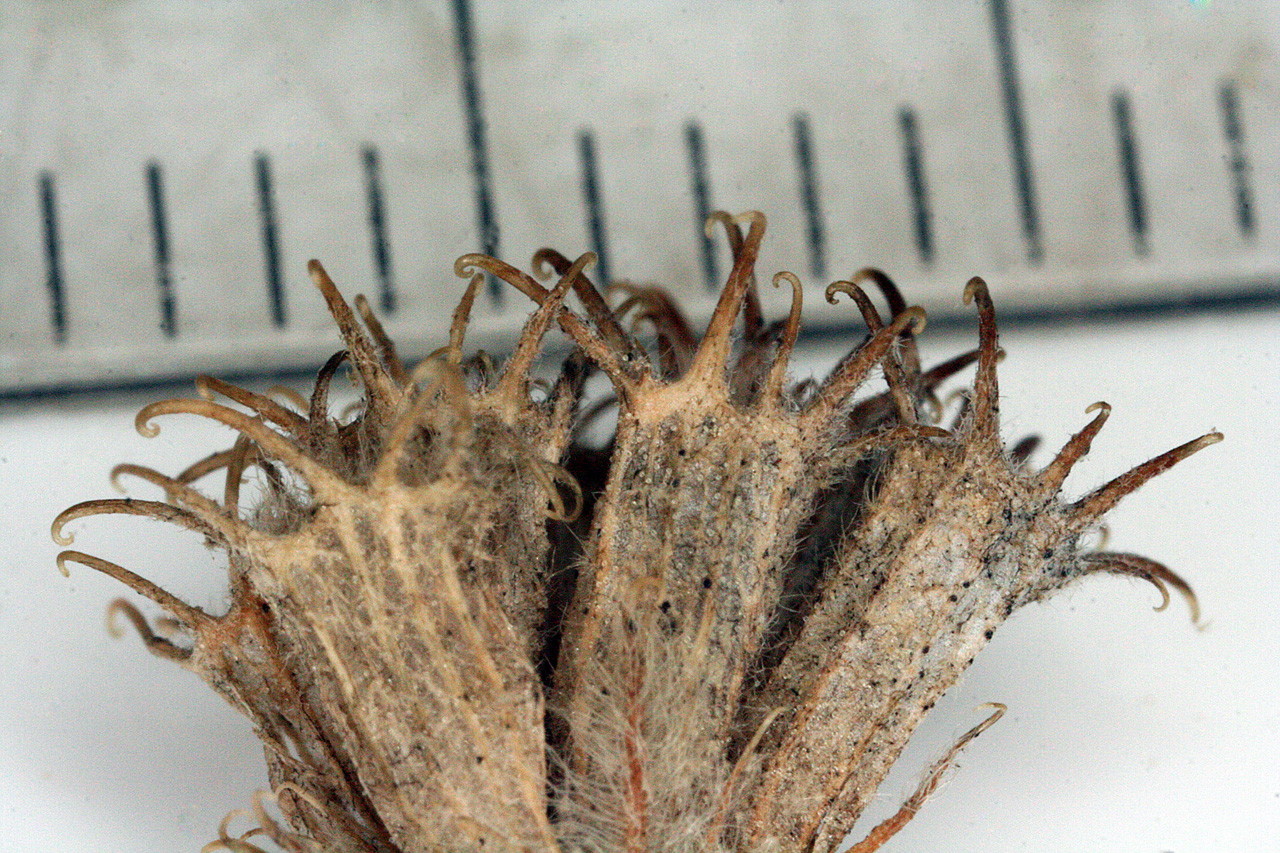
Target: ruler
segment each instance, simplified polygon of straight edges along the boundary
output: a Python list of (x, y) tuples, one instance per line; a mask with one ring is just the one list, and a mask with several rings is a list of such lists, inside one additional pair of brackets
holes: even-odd
[[(961, 316), (960, 291), (971, 274), (987, 276), (1005, 322), (1280, 302), (1280, 8), (1268, 2), (942, 0), (654, 3), (510, 0), (398, 3), (235, 4), (2, 0), (0, 174), (6, 203), (0, 215), (0, 393), (11, 396), (164, 382), (193, 374), (264, 375), (312, 369), (339, 345), (304, 269), (317, 256), (348, 295), (365, 292), (410, 356), (438, 347), (464, 283), (451, 272), (456, 256), (481, 249), (522, 267), (540, 246), (598, 253), (597, 279), (662, 283), (704, 317), (729, 266), (723, 241), (704, 237), (702, 222), (711, 210), (763, 209), (770, 219), (761, 272), (790, 269), (806, 282), (808, 328), (850, 326), (853, 308), (824, 304), (821, 288), (867, 264), (887, 269), (935, 321)], [(496, 349), (512, 339), (531, 306), (495, 284), (474, 311), (471, 344)], [(780, 314), (788, 295), (765, 294)]]

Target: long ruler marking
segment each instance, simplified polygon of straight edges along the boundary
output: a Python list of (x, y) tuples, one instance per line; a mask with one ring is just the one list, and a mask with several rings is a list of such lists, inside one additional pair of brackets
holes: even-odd
[(584, 129), (578, 133), (578, 148), (581, 166), (583, 196), (588, 237), (592, 250), (597, 256), (597, 270), (598, 280), (606, 286), (612, 281), (607, 241), (603, 201), (599, 184), (596, 150), (594, 137), (590, 130)]
[(1043, 259), (1043, 239), (1022, 102), (1017, 72), (1015, 50), (1011, 23), (1007, 0), (991, 0), (992, 24), (997, 56), (998, 73), (1013, 166), (1013, 174), (1022, 228), (1029, 262), (1038, 263)]
[(900, 107), (898, 116), (903, 148), (903, 166), (912, 213), (913, 233), (919, 258), (926, 266), (934, 260), (934, 245), (932, 227), (932, 215), (923, 162), (923, 144), (915, 112), (909, 107)]
[(793, 116), (793, 148), (799, 176), (799, 189), (801, 208), (804, 214), (806, 234), (810, 257), (810, 269), (813, 275), (820, 278), (826, 275), (826, 236), (819, 195), (819, 184), (810, 124), (808, 115), (802, 113)]
[(46, 283), (50, 306), (53, 339), (57, 345), (65, 345), (67, 337), (67, 316), (65, 300), (65, 288), (61, 257), (61, 246), (58, 228), (54, 175), (46, 170), (39, 175), (38, 186), (43, 225), (44, 249), (46, 265)]
[(162, 170), (158, 162), (154, 160), (147, 163), (145, 171), (148, 197), (150, 210), (159, 304), (161, 328), (166, 337), (175, 337), (177, 332), (175, 295), (173, 289), (172, 268), (169, 235), (164, 198)]
[(1252, 189), (1250, 183), (1250, 168), (1244, 142), (1244, 134), (1237, 93), (1234, 83), (1226, 82), (1219, 88), (1219, 102), (1224, 132), (1229, 148), (1228, 166), (1232, 174), (1235, 194), (1237, 224), (1241, 233), (1247, 237), (1252, 236), (1255, 229), (1255, 221)]
[[(1036, 265), (1044, 260), (1044, 236), (1025, 107), (1019, 79), (1012, 0), (988, 0), (990, 35), (994, 44), (996, 83), (1006, 131), (1017, 217), (1027, 260)], [(475, 209), (483, 251), (496, 255), (499, 250), (499, 231), (471, 0), (452, 0), (463, 115), (474, 181)], [(1127, 228), (1135, 255), (1148, 255), (1153, 222), (1131, 93), (1117, 88), (1108, 102)], [(51, 168), (36, 175), (52, 341), (61, 347), (69, 340), (72, 310), (63, 256), (77, 249), (60, 230), (56, 173)], [(920, 119), (910, 105), (896, 107), (901, 159), (910, 216), (908, 222), (917, 255), (925, 267), (936, 261), (937, 249), (933, 208), (925, 167), (924, 142)], [(1216, 83), (1218, 118), (1226, 150), (1234, 227), (1246, 239), (1256, 236), (1258, 215), (1240, 96), (1234, 80)], [(802, 232), (814, 276), (826, 275), (828, 241), (821, 197), (822, 180), (813, 137), (813, 120), (807, 112), (790, 115), (791, 147), (795, 163)], [(165, 337), (177, 337), (179, 325), (172, 237), (163, 167), (156, 158), (144, 162), (144, 185), (150, 225), (160, 326)], [(270, 158), (259, 151), (252, 160), (270, 319), (277, 329), (288, 325), (287, 302), (282, 272), (281, 229)], [(378, 152), (371, 144), (358, 149), (363, 172), (371, 248), (381, 310), (390, 315), (398, 308), (382, 166)], [(719, 288), (718, 243), (704, 234), (704, 224), (713, 207), (708, 144), (697, 116), (684, 123), (683, 138), (703, 277), (709, 289)], [(606, 283), (612, 277), (597, 138), (589, 128), (576, 133), (586, 237), (599, 259), (597, 272)], [(1273, 304), (1280, 294), (1274, 285), (1241, 282), (1237, 290), (1179, 298), (1176, 306)], [(1022, 312), (1027, 318), (1076, 315), (1085, 309), (1033, 305)], [(1148, 310), (1140, 306), (1097, 305), (1087, 311)], [(501, 288), (490, 278), (490, 292), (495, 305), (501, 302)], [(1166, 304), (1153, 296), (1152, 307)]]
[(1137, 145), (1134, 131), (1129, 96), (1124, 92), (1118, 91), (1112, 94), (1111, 105), (1121, 169), (1121, 177), (1126, 199), (1129, 226), (1133, 237), (1135, 252), (1141, 256), (1148, 253), (1148, 216)]
[(277, 220), (271, 168), (268, 156), (260, 151), (255, 157), (255, 172), (264, 256), (265, 271), (271, 319), (276, 328), (283, 328), (287, 322)]
[(712, 210), (705, 144), (701, 126), (695, 121), (688, 121), (685, 126), (684, 138), (688, 160), (689, 175), (694, 205), (694, 226), (701, 256), (705, 287), (709, 290), (716, 290), (720, 286), (715, 253), (715, 243), (706, 233), (705, 224)]
[(397, 302), (392, 272), (390, 245), (386, 230), (384, 192), (382, 186), (378, 154), (374, 146), (365, 146), (362, 150), (362, 160), (366, 185), (366, 195), (375, 273), (378, 281), (379, 303), (382, 310), (389, 315), (395, 314)]

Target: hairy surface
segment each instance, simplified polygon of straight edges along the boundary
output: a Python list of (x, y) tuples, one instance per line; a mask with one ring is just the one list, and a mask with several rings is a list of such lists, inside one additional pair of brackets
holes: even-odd
[[(1128, 492), (1222, 436), (1213, 432), (1156, 457), (1072, 502), (1058, 490), (1108, 418), (1107, 404), (1040, 472), (1026, 469), (1027, 444), (1006, 450), (999, 431), (995, 310), (985, 284), (975, 277), (963, 291), (979, 316), (978, 349), (924, 371), (914, 345), (925, 319), (881, 272), (866, 269), (826, 290), (854, 300), (868, 335), (821, 383), (790, 383), (786, 371), (799, 329), (802, 286), (789, 272), (773, 278), (792, 287), (793, 306), (785, 322), (764, 323), (753, 273), (765, 217), (752, 213), (708, 221), (726, 233), (736, 261), (708, 327), (699, 340), (665, 292), (627, 284), (613, 309), (583, 272), (591, 260), (540, 250), (533, 263), (559, 276), (553, 287), (491, 257), (464, 255), (456, 271), (469, 281), (445, 346), (409, 371), (362, 298), (353, 312), (316, 261), (310, 269), (347, 346), (322, 369), (310, 398), (271, 399), (204, 376), (199, 399), (158, 401), (139, 412), (137, 429), (154, 436), (154, 419), (180, 413), (212, 418), (237, 431), (235, 443), (174, 476), (127, 463), (114, 471), (162, 487), (165, 501), (95, 500), (69, 508), (53, 524), (54, 539), (71, 545), (65, 525), (84, 516), (114, 513), (159, 518), (196, 531), (229, 554), (231, 608), (219, 615), (191, 606), (122, 566), (75, 550), (58, 557), (108, 573), (163, 608), (181, 637), (160, 636), (132, 603), (116, 601), (152, 651), (194, 670), (255, 724), (285, 826), (253, 795), (256, 829), (232, 837), (225, 822), (207, 850), (255, 851), (264, 837), (285, 850), (353, 853), (833, 851), (848, 833), (920, 721), (1014, 610), (1096, 571), (1134, 575), (1195, 600), (1188, 586), (1165, 566), (1134, 554), (1084, 551), (1080, 537)], [(462, 354), (470, 308), (486, 273), (524, 292), (537, 306), (504, 368)], [(600, 408), (582, 406), (583, 384), (593, 370), (607, 375), (618, 403), (618, 429), (603, 451), (580, 446), (576, 437)], [(1001, 706), (937, 762), (905, 805), (853, 849), (871, 853), (912, 817), (960, 750), (1003, 713)], [(553, 325), (576, 346), (551, 387), (536, 388), (528, 373)], [(934, 391), (949, 376), (976, 362), (976, 377), (959, 418), (944, 429)], [(338, 419), (329, 413), (328, 384), (346, 361), (364, 389), (359, 410)], [(241, 505), (242, 483), (252, 476), (264, 485), (256, 505)], [(887, 323), (860, 286), (869, 282), (888, 302)], [(221, 476), (217, 499), (194, 485)], [(864, 391), (874, 372), (885, 386)]]

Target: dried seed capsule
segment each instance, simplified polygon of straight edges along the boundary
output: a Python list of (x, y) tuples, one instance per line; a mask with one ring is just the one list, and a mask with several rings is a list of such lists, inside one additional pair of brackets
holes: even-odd
[[(585, 274), (591, 255), (572, 261), (548, 249), (534, 257), (560, 277), (550, 289), (510, 265), (476, 254), (460, 258), (455, 271), (469, 281), (444, 348), (409, 370), (362, 299), (353, 313), (317, 262), (310, 267), (347, 347), (323, 367), (310, 398), (274, 399), (201, 377), (200, 399), (159, 401), (139, 412), (138, 430), (154, 435), (153, 418), (192, 413), (230, 426), (239, 438), (172, 478), (138, 464), (115, 469), (162, 488), (165, 501), (101, 500), (70, 507), (53, 524), (54, 539), (70, 545), (66, 524), (106, 512), (160, 518), (198, 532), (230, 555), (231, 608), (218, 616), (189, 605), (119, 565), (73, 550), (58, 558), (110, 574), (164, 609), (188, 642), (160, 637), (132, 604), (116, 602), (153, 651), (196, 671), (256, 724), (286, 828), (253, 799), (260, 832), (288, 850), (391, 851), (832, 851), (856, 821), (919, 721), (1015, 609), (1093, 571), (1124, 572), (1179, 591), (1196, 607), (1189, 586), (1164, 566), (1129, 553), (1083, 553), (1079, 537), (1128, 492), (1221, 436), (1212, 432), (1141, 465), (1072, 503), (1056, 495), (1071, 466), (1087, 452), (1111, 410), (1105, 405), (1041, 472), (1027, 470), (1025, 443), (1007, 452), (999, 435), (996, 320), (986, 284), (974, 278), (964, 292), (979, 311), (978, 350), (922, 371), (914, 341), (925, 321), (882, 272), (866, 269), (827, 290), (853, 298), (869, 334), (820, 384), (788, 386), (787, 364), (799, 331), (802, 286), (789, 272), (793, 306), (785, 323), (763, 322), (753, 268), (766, 225), (761, 213), (711, 218), (728, 236), (735, 264), (705, 334), (699, 339), (669, 297), (654, 288), (625, 287), (623, 304), (612, 310)], [(480, 273), (492, 274), (526, 294), (537, 306), (505, 368), (461, 352)], [(603, 451), (576, 445), (580, 397), (590, 369), (607, 374), (619, 405), (617, 432)], [(998, 710), (938, 762), (905, 806), (854, 849), (871, 853), (912, 816), (960, 749), (1000, 716)], [(532, 395), (529, 370), (553, 324), (578, 347), (545, 395)], [(978, 373), (960, 419), (950, 430), (933, 423), (936, 386), (976, 360)], [(353, 418), (329, 417), (328, 384), (345, 361), (361, 381), (365, 400)], [(241, 506), (241, 480), (255, 471), (266, 487), (256, 506)], [(210, 849), (258, 850), (223, 826)], [(623, 325), (624, 315), (654, 328), (654, 352)], [(890, 304), (886, 323), (858, 285), (872, 282)], [(224, 473), (220, 502), (196, 489), (197, 480)], [(888, 388), (853, 400), (879, 367)], [(571, 290), (585, 309), (585, 319), (562, 304)]]

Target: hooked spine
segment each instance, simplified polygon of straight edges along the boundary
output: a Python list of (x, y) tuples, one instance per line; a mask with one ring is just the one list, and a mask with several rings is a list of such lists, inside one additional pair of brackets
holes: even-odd
[[(154, 419), (184, 413), (213, 419), (237, 431), (235, 442), (173, 477), (132, 463), (114, 469), (163, 489), (165, 501), (97, 500), (70, 507), (53, 522), (54, 539), (71, 545), (65, 524), (93, 514), (129, 514), (162, 519), (198, 532), (229, 553), (231, 608), (219, 616), (187, 604), (124, 567), (76, 550), (58, 557), (110, 574), (160, 606), (187, 639), (162, 637), (130, 602), (116, 602), (152, 651), (194, 670), (253, 721), (286, 827), (253, 798), (259, 826), (237, 837), (225, 823), (207, 850), (256, 851), (255, 834), (288, 850), (393, 853), (428, 851), (826, 853), (843, 841), (920, 720), (1015, 609), (1095, 571), (1133, 575), (1196, 600), (1184, 581), (1161, 564), (1133, 554), (1082, 551), (1080, 536), (1128, 492), (1222, 436), (1212, 432), (1156, 457), (1072, 502), (1057, 493), (1110, 414), (1106, 403), (1042, 471), (1028, 470), (1026, 443), (1007, 451), (1000, 435), (996, 312), (984, 281), (971, 279), (963, 294), (979, 313), (979, 347), (926, 371), (914, 347), (925, 320), (883, 273), (869, 269), (827, 288), (828, 301), (847, 294), (861, 311), (869, 335), (822, 383), (789, 383), (786, 370), (799, 330), (803, 288), (790, 272), (773, 278), (793, 288), (787, 320), (765, 324), (753, 272), (766, 221), (756, 212), (709, 220), (727, 234), (735, 263), (704, 336), (697, 340), (672, 300), (656, 288), (622, 285), (625, 301), (613, 309), (585, 274), (591, 253), (572, 261), (549, 249), (535, 254), (534, 269), (560, 276), (552, 288), (493, 257), (464, 255), (454, 269), (468, 282), (444, 348), (409, 370), (362, 297), (353, 312), (317, 261), (309, 267), (347, 347), (322, 368), (310, 398), (278, 400), (202, 376), (197, 399), (153, 402), (138, 414), (138, 431), (155, 435)], [(470, 308), (486, 273), (527, 294), (537, 306), (504, 368), (462, 354)], [(580, 444), (584, 380), (594, 370), (606, 374), (618, 401), (618, 429), (603, 450)], [(853, 850), (871, 853), (911, 818), (959, 750), (1000, 716), (999, 708), (934, 765), (915, 795)], [(533, 395), (528, 372), (553, 324), (576, 345), (547, 394)], [(934, 391), (947, 377), (976, 363), (974, 386), (954, 424), (939, 426)], [(328, 387), (345, 360), (364, 389), (360, 411), (344, 420), (329, 415)], [(258, 506), (241, 506), (241, 483), (255, 469), (266, 486)], [(891, 309), (887, 323), (862, 289), (874, 284)], [(887, 389), (854, 400), (878, 366)], [(222, 471), (220, 501), (193, 484)], [(654, 329), (651, 344), (634, 333), (641, 320)], [(586, 316), (564, 307), (572, 291)]]

